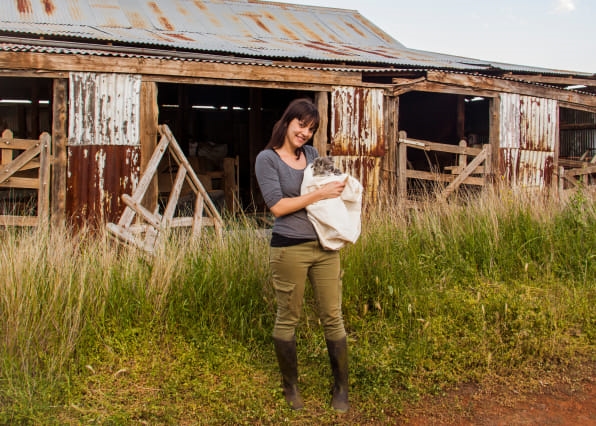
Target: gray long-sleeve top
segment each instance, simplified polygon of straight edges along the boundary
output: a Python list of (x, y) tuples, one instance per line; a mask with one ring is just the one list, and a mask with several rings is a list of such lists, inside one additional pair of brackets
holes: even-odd
[[(267, 149), (260, 152), (257, 156), (255, 166), (256, 177), (266, 205), (270, 208), (283, 198), (290, 197), (296, 197), (301, 195), (301, 186), (304, 173), (303, 169), (297, 170), (287, 165), (273, 149)], [(317, 240), (317, 235), (313, 225), (307, 216), (306, 210), (302, 209), (293, 213), (275, 219), (272, 232), (289, 238)], [(304, 149), (307, 165), (311, 163), (318, 155), (316, 148), (305, 144)]]

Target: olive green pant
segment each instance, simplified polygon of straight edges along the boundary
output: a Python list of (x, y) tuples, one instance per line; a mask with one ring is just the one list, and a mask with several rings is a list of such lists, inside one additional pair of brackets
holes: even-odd
[(338, 340), (346, 336), (341, 309), (342, 295), (341, 269), (339, 251), (324, 250), (317, 241), (286, 247), (270, 247), (270, 263), (273, 286), (275, 290), (277, 303), (277, 312), (273, 334), (274, 338), (286, 341), (292, 340), (302, 312), (305, 288), (307, 278), (311, 283), (318, 310), (319, 318), (323, 326), (325, 338), (334, 341)]

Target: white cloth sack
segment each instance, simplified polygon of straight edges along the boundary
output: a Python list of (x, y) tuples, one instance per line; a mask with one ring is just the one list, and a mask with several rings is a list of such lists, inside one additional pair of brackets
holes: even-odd
[(313, 167), (311, 163), (305, 168), (301, 191), (302, 195), (309, 193), (330, 182), (347, 180), (346, 185), (340, 197), (322, 200), (311, 204), (306, 207), (308, 217), (313, 224), (319, 238), (320, 244), (326, 249), (339, 250), (347, 243), (355, 243), (359, 237), (361, 230), (361, 212), (363, 188), (358, 180), (346, 174), (323, 176), (313, 176)]

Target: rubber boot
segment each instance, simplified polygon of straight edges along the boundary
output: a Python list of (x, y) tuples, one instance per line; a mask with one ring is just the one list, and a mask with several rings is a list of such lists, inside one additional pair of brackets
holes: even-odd
[(336, 341), (326, 340), (334, 382), (332, 393), (331, 407), (339, 413), (343, 413), (347, 412), (349, 408), (348, 395), (348, 362), (347, 339), (345, 337)]
[(295, 338), (290, 341), (285, 341), (274, 338), (274, 342), (275, 350), (279, 366), (282, 376), (282, 387), (285, 398), (290, 407), (295, 410), (299, 410), (303, 408), (303, 400), (298, 389), (297, 384), (298, 373), (297, 372), (297, 363), (296, 342)]

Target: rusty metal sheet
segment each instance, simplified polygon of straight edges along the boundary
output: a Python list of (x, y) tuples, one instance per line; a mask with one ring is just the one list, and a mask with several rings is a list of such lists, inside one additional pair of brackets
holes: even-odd
[(69, 80), (69, 145), (136, 145), (140, 144), (139, 127), (139, 119), (141, 78), (137, 75), (117, 74), (71, 73)]
[(335, 166), (343, 172), (348, 174), (359, 180), (363, 187), (365, 195), (369, 197), (369, 199), (375, 199), (379, 186), (381, 157), (363, 156), (337, 156), (333, 158)]
[(374, 89), (354, 87), (335, 87), (331, 95), (331, 155), (357, 155), (381, 157), (385, 154), (385, 142), (383, 112), (384, 97), (382, 89)]
[(517, 148), (504, 148), (500, 150), (500, 169), (503, 177), (508, 184), (515, 188), (535, 188), (544, 189), (549, 187), (553, 183), (554, 158), (552, 153), (541, 151), (521, 150)]
[(66, 201), (67, 217), (71, 218), (74, 224), (81, 226), (87, 224), (94, 226), (109, 222), (117, 222), (124, 209), (124, 205), (121, 198), (123, 194), (131, 194), (138, 183), (140, 172), (140, 146), (108, 146), (89, 145), (85, 146), (68, 146), (68, 153), (67, 196)]
[(513, 94), (501, 94), (500, 146), (500, 172), (511, 186), (525, 188), (532, 187), (543, 188), (547, 187), (552, 183), (556, 144), (558, 136), (558, 103), (553, 100)]
[(558, 110), (556, 100), (524, 96), (520, 96), (520, 148), (526, 150), (533, 150), (553, 152), (556, 140)]
[[(184, 50), (221, 53), (257, 58), (292, 58), (326, 62), (382, 64), (464, 70), (481, 70), (502, 69), (507, 71), (538, 72), (545, 74), (569, 74), (560, 70), (514, 65), (410, 49), (406, 48), (355, 10), (248, 0), (3, 0), (0, 21), (3, 31), (35, 38), (42, 36), (47, 40), (54, 38), (57, 46), (75, 39), (98, 42), (114, 42), (114, 46), (156, 46), (174, 51)], [(578, 73), (574, 75), (590, 77), (590, 73)]]

